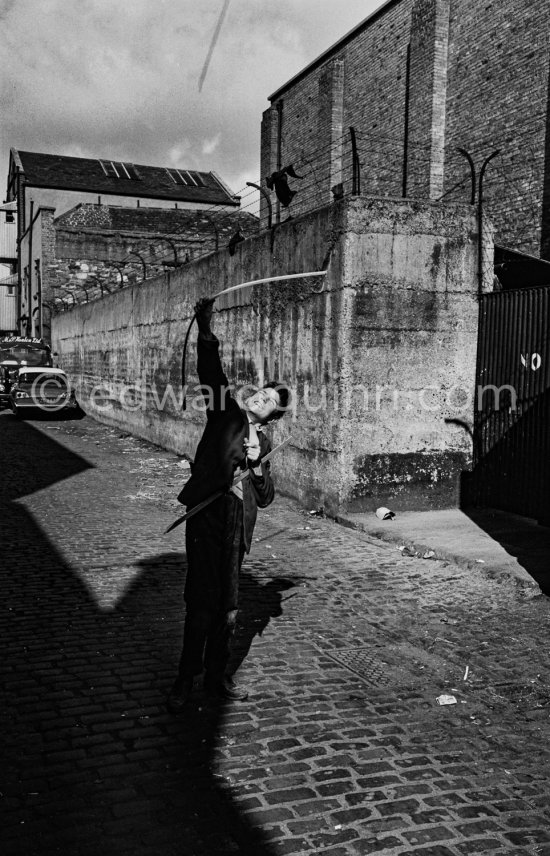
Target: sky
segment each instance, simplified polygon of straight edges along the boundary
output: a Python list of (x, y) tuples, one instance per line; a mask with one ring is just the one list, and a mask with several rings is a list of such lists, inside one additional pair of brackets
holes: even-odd
[[(128, 161), (136, 163), (218, 172), (235, 193), (242, 189), (246, 181), (259, 179), (260, 127), (262, 113), (269, 105), (268, 96), (382, 4), (382, 0), (189, 0), (0, 0), (0, 51), (3, 59), (0, 92), (0, 168), (4, 199), (10, 147), (32, 151)], [(221, 26), (208, 66), (206, 62), (220, 19)]]

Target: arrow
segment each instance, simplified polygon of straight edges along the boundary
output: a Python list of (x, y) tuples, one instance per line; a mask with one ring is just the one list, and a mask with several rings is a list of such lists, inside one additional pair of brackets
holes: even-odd
[[(210, 496), (192, 508), (182, 516), (172, 523), (165, 531), (165, 535), (174, 529), (190, 518), (198, 513), (217, 499), (227, 493), (226, 489), (221, 489)], [(288, 437), (274, 448), (262, 458), (257, 463), (264, 463), (270, 459), (273, 455), (283, 447), (291, 440), (291, 434)], [(241, 482), (250, 475), (250, 469), (246, 469), (233, 480), (233, 486)]]

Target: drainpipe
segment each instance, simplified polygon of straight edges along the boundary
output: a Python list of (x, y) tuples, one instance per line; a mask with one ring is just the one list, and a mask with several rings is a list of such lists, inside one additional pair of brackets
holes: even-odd
[[(15, 180), (16, 187), (15, 192), (15, 197), (17, 200), (17, 262), (18, 284), (18, 294), (17, 298), (18, 308), (18, 320), (22, 315), (22, 291), (23, 281), (22, 277), (23, 271), (23, 263), (21, 249), (21, 242), (24, 230), (24, 208), (25, 204), (24, 197), (24, 187), (19, 169), (18, 168)], [(20, 319), (17, 324), (20, 326)]]
[[(32, 248), (33, 226), (33, 219), (34, 201), (30, 200), (30, 221), (29, 240), (28, 263), (29, 276), (27, 300), (27, 313), (32, 320), (32, 312), (31, 308), (32, 300)], [(31, 331), (33, 332), (34, 323), (31, 319)]]
[[(282, 145), (283, 123), (283, 99), (281, 99), (277, 102), (276, 106), (278, 118), (277, 135), (277, 157), (276, 168), (278, 172), (282, 169)], [(277, 201), (276, 214), (276, 222), (280, 224), (281, 216), (281, 206), (279, 201)]]
[(35, 260), (35, 265), (37, 278), (38, 320), (38, 335), (41, 339), (43, 334), (43, 330), (42, 291), (42, 283), (41, 274), (40, 259)]
[(406, 62), (405, 93), (404, 131), (403, 163), (402, 180), (402, 194), (403, 198), (407, 198), (408, 186), (408, 173), (409, 151), (409, 133), (410, 111), (410, 82), (411, 60), (411, 47), (409, 43), (407, 47)]

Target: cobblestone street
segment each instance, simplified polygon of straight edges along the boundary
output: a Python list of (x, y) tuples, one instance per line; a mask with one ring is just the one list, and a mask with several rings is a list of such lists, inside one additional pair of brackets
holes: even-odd
[[(187, 472), (178, 456), (89, 420), (18, 421), (8, 412), (0, 414), (0, 453), (2, 457), (2, 605), (3, 670), (2, 855), (33, 856), (196, 856), (314, 854), (349, 856), (380, 853), (392, 856), (550, 855), (550, 599), (533, 596), (507, 579), (496, 579), (440, 561), (403, 556), (395, 546), (311, 515), (280, 495), (272, 507), (260, 513), (252, 552), (244, 563), (235, 666), (252, 693), (245, 703), (214, 703), (199, 690), (183, 716), (170, 716), (164, 704), (179, 658), (183, 618), (184, 526), (165, 536), (164, 529), (184, 510), (175, 499)], [(439, 705), (435, 699), (444, 694), (454, 696), (457, 704)]]

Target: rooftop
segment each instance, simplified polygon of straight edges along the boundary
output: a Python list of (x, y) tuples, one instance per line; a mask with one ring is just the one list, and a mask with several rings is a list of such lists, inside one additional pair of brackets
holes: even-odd
[(10, 183), (14, 170), (24, 173), (26, 184), (35, 187), (93, 192), (116, 195), (230, 206), (238, 206), (239, 200), (214, 172), (203, 172), (178, 168), (140, 165), (125, 161), (114, 161), (106, 159), (86, 158), (23, 151), (11, 149)]
[(258, 231), (259, 219), (249, 212), (237, 210), (229, 211), (210, 210), (206, 212), (200, 209), (134, 208), (98, 205), (83, 202), (54, 220), (57, 229), (97, 231), (134, 232), (201, 237), (212, 236), (213, 232), (219, 231), (220, 236), (233, 234), (238, 224), (248, 235)]

